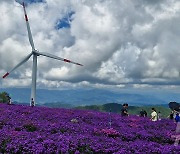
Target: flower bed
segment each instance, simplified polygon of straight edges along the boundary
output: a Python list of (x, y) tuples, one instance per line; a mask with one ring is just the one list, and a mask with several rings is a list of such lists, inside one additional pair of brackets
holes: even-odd
[(143, 118), (136, 116), (132, 116), (123, 118), (118, 114), (111, 114), (112, 123), (110, 129), (108, 118), (109, 120), (109, 114), (100, 112), (66, 109), (53, 109), (42, 107), (31, 107), (19, 105), (12, 105), (0, 104), (0, 153), (77, 153), (141, 153), (145, 152), (148, 153), (178, 153), (180, 150), (180, 146), (174, 146), (174, 139), (170, 137), (175, 133), (176, 125), (173, 121), (167, 120), (163, 120), (156, 122), (152, 122), (147, 118)]

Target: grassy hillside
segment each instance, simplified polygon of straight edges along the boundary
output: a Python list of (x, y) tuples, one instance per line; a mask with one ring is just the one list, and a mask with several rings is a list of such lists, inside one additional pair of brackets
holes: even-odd
[(162, 117), (166, 118), (170, 113), (171, 111), (169, 108), (161, 106), (141, 106), (143, 107), (138, 107), (132, 108), (134, 109), (129, 108), (129, 113), (131, 114), (138, 115), (141, 110), (142, 109), (146, 110), (148, 114), (149, 117), (151, 113), (151, 111), (152, 113), (151, 108), (154, 107), (158, 113), (160, 111), (162, 115)]
[[(92, 110), (104, 112), (107, 112), (120, 113), (122, 108), (122, 105), (117, 103), (110, 103), (102, 105), (98, 105), (82, 106), (76, 107), (76, 109), (88, 110)], [(149, 117), (151, 113), (152, 112), (151, 109), (153, 107), (157, 110), (158, 113), (160, 111), (162, 115), (162, 117), (166, 118), (169, 114), (171, 111), (168, 107), (160, 106), (154, 106), (156, 105), (152, 106), (129, 106), (128, 109), (129, 114), (134, 115), (139, 115), (139, 113), (141, 110), (142, 109), (146, 110), (148, 114)]]

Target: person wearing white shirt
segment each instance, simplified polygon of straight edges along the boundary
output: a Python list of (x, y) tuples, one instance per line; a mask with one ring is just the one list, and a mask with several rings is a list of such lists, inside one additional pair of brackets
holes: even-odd
[(157, 121), (158, 117), (157, 113), (155, 109), (156, 108), (152, 108), (151, 119), (153, 121)]

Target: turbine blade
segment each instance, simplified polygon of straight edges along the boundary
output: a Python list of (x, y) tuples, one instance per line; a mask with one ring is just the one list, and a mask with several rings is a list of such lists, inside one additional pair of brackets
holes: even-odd
[(8, 71), (4, 76), (3, 74), (3, 78), (5, 78), (9, 75)]
[(3, 76), (3, 78), (5, 78), (12, 72), (20, 66), (27, 61), (29, 61), (27, 60), (31, 57), (32, 53), (27, 56), (19, 63), (12, 69)]
[(35, 48), (33, 40), (31, 31), (30, 26), (28, 19), (28, 18), (25, 7), (25, 3), (23, 1), (23, 6), (24, 12), (26, 23), (28, 34), (29, 41), (33, 51), (35, 50)]
[(59, 60), (70, 63), (77, 65), (84, 66), (82, 64), (75, 62), (72, 61), (67, 59), (56, 56), (48, 53), (42, 52), (36, 52), (37, 55), (41, 55), (44, 56), (58, 60)]

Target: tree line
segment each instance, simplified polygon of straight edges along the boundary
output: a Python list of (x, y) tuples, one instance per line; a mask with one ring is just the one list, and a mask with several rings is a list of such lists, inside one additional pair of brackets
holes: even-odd
[(11, 98), (9, 94), (6, 92), (1, 92), (0, 95), (0, 103), (9, 103)]

